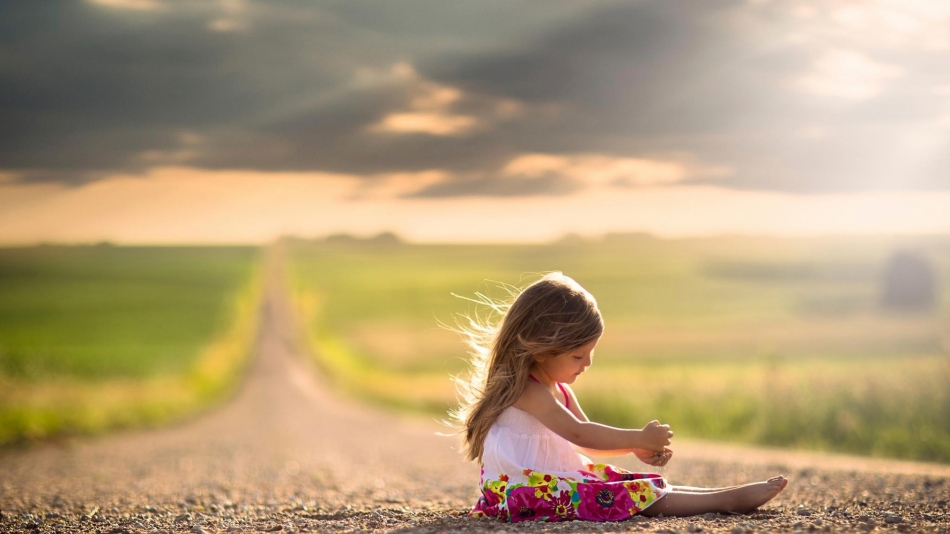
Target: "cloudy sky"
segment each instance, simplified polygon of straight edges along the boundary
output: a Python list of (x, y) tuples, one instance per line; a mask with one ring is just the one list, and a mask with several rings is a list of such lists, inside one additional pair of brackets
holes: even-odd
[(785, 235), (950, 232), (950, 4), (942, 0), (718, 1), (486, 0), (480, 1), (47, 0), (0, 3), (0, 243), (47, 241), (192, 242), (261, 242), (285, 233), (314, 236), (340, 231), (368, 234), (390, 229), (417, 241), (499, 241), (548, 239), (565, 232), (648, 231), (664, 235), (755, 233)]

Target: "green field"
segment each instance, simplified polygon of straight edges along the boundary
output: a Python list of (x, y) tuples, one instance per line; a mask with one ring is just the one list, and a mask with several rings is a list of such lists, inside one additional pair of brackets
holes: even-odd
[(122, 247), (102, 246), (43, 246), (0, 249), (0, 444), (58, 435), (161, 422), (193, 412), (225, 394), (239, 379), (256, 327), (259, 293), (259, 249), (247, 247)]
[[(819, 239), (724, 238), (664, 240), (635, 236), (611, 236), (602, 241), (526, 246), (466, 246), (390, 244), (367, 241), (289, 242), (289, 274), (293, 282), (295, 303), (319, 362), (345, 390), (390, 405), (442, 414), (456, 399), (450, 375), (465, 372), (465, 350), (457, 335), (438, 326), (438, 322), (453, 324), (455, 315), (476, 313), (473, 303), (451, 296), (483, 292), (499, 298), (506, 294), (497, 282), (521, 285), (550, 270), (562, 270), (590, 290), (598, 300), (607, 325), (592, 368), (574, 386), (590, 417), (614, 425), (639, 426), (656, 417), (673, 425), (676, 435), (950, 462), (950, 253), (950, 239), (823, 238)], [(895, 312), (881, 308), (885, 268), (895, 251), (907, 248), (928, 262), (937, 279), (936, 307), (926, 312)]]

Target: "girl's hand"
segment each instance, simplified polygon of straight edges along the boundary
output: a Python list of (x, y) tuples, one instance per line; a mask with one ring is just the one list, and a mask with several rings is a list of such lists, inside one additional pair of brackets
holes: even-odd
[(661, 467), (666, 465), (671, 458), (673, 451), (665, 447), (663, 452), (656, 452), (644, 449), (633, 449), (633, 454), (641, 461), (649, 465), (656, 467)]
[(666, 447), (671, 444), (671, 440), (673, 433), (670, 429), (669, 425), (661, 425), (658, 420), (653, 420), (643, 427), (642, 432), (644, 448), (648, 449), (655, 452), (664, 451)]

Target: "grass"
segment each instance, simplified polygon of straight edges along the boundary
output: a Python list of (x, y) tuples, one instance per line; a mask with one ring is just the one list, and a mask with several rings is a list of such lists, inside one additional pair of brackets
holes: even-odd
[[(439, 321), (451, 324), (456, 313), (475, 313), (471, 304), (450, 294), (470, 296), (479, 290), (502, 298), (504, 294), (492, 280), (516, 284), (534, 279), (537, 273), (561, 269), (595, 294), (608, 326), (591, 369), (574, 387), (591, 418), (610, 424), (633, 427), (657, 417), (673, 425), (678, 435), (906, 458), (950, 462), (950, 355), (950, 240), (939, 238), (908, 240), (877, 238), (773, 239), (737, 238), (662, 240), (641, 236), (616, 236), (601, 242), (522, 246), (472, 246), (297, 242), (290, 247), (294, 299), (320, 363), (344, 389), (384, 404), (442, 414), (456, 400), (450, 375), (465, 372), (465, 352), (458, 336), (437, 326)], [(906, 248), (917, 250), (934, 268), (940, 290), (937, 309), (927, 313), (892, 313), (879, 306), (885, 267), (894, 251)]]
[(42, 246), (0, 249), (0, 389), (0, 444), (78, 433), (94, 433), (113, 428), (157, 424), (194, 413), (228, 393), (240, 378), (256, 329), (260, 287), (257, 249), (234, 247), (170, 247)]

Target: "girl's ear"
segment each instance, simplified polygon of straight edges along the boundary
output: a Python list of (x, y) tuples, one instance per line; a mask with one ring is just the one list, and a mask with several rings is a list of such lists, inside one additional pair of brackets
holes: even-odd
[(537, 354), (533, 356), (534, 361), (538, 363), (543, 363), (546, 359), (546, 355)]

